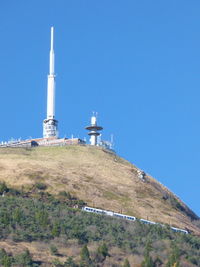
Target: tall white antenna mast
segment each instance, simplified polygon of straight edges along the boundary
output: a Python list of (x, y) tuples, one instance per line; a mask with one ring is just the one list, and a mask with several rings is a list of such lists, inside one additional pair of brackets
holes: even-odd
[(55, 62), (54, 53), (54, 46), (53, 48), (54, 44), (54, 29), (55, 28), (51, 27), (51, 40), (50, 55), (50, 66), (49, 66), (50, 68), (49, 73), (50, 75), (54, 75), (54, 60)]
[(47, 89), (47, 119), (44, 120), (43, 125), (43, 137), (46, 138), (53, 137), (57, 137), (58, 135), (57, 126), (58, 122), (59, 121), (55, 120), (55, 69), (54, 71), (55, 65), (54, 46), (54, 29), (55, 28), (51, 27), (51, 36), (50, 49), (49, 68), (48, 82)]

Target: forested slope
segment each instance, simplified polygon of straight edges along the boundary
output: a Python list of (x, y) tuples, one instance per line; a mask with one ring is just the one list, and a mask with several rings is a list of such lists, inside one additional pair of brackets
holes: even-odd
[(0, 260), (1, 266), (77, 266), (126, 266), (124, 264), (129, 262), (131, 266), (174, 266), (175, 263), (181, 266), (200, 266), (200, 238), (190, 235), (175, 233), (167, 227), (145, 225), (139, 222), (128, 222), (120, 219), (116, 219), (105, 216), (85, 213), (78, 208), (70, 208), (74, 205), (80, 207), (85, 204), (68, 193), (63, 192), (55, 197), (45, 192), (37, 187), (42, 188), (41, 184), (37, 186), (32, 193), (26, 193), (7, 188), (6, 186), (1, 184), (0, 188), (0, 192), (6, 192), (4, 196), (0, 198), (0, 249)]

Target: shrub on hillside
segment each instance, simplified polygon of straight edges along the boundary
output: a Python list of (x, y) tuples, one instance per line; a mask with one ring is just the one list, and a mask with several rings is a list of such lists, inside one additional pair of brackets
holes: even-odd
[(51, 266), (58, 267), (64, 267), (64, 265), (58, 260), (60, 259), (55, 259), (52, 264), (54, 264)]
[(1, 182), (0, 185), (0, 195), (2, 195), (4, 193), (9, 191), (9, 190), (5, 182)]
[(64, 264), (64, 267), (78, 267), (78, 266), (74, 261), (72, 257), (68, 257), (68, 258)]
[(125, 259), (125, 261), (123, 265), (123, 267), (130, 267), (130, 264), (128, 260), (129, 259)]
[(23, 253), (16, 256), (15, 261), (14, 261), (16, 265), (24, 267), (33, 267), (34, 265), (32, 258), (28, 249), (26, 249)]
[(95, 257), (97, 262), (102, 262), (107, 258), (105, 257), (109, 256), (108, 250), (108, 246), (104, 243), (100, 245), (97, 249), (96, 257)]
[(50, 247), (50, 251), (52, 255), (58, 255), (58, 250), (56, 246), (55, 245), (51, 245)]
[(64, 197), (70, 200), (72, 199), (72, 197), (70, 193), (65, 191), (60, 191), (59, 193), (59, 197), (60, 196)]
[(81, 250), (80, 254), (81, 262), (81, 266), (86, 266), (84, 267), (88, 266), (91, 266), (92, 261), (91, 260), (89, 251), (87, 245), (84, 245), (82, 249)]
[(13, 260), (12, 256), (9, 256), (5, 250), (6, 249), (0, 249), (0, 266), (7, 267), (13, 266), (12, 265)]
[(36, 183), (35, 186), (36, 189), (41, 190), (46, 190), (47, 189), (47, 185), (43, 183)]

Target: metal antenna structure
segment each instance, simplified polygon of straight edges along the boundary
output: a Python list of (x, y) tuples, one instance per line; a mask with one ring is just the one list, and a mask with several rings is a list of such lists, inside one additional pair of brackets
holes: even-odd
[(97, 113), (93, 112), (93, 114), (91, 118), (91, 125), (84, 128), (89, 131), (88, 135), (90, 136), (90, 144), (94, 146), (98, 145), (97, 142), (97, 137), (101, 134), (97, 131), (99, 131), (103, 130), (103, 127), (97, 125)]
[(55, 74), (54, 70), (55, 66), (54, 45), (54, 29), (55, 28), (51, 27), (51, 39), (50, 54), (49, 71), (47, 87), (47, 117), (43, 122), (43, 138), (56, 137), (58, 137), (58, 132), (57, 128), (58, 126), (58, 122), (55, 118)]

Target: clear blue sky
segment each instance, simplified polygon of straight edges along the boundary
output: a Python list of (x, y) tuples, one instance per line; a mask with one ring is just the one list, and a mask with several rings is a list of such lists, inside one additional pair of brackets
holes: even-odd
[(200, 17), (200, 2), (196, 0), (191, 1), (181, 0), (156, 1), (142, 0), (95, 0), (60, 0), (56, 1), (48, 0), (1, 0), (0, 11), (0, 80), (1, 100), (0, 111), (1, 117), (0, 140), (7, 140), (11, 138), (42, 137), (42, 122), (46, 115), (46, 94), (51, 26), (55, 26), (56, 82), (56, 117), (59, 121), (59, 127), (60, 137), (73, 135), (82, 138), (87, 136), (84, 127), (88, 124), (92, 111), (97, 111), (99, 115), (99, 123), (104, 127), (103, 138), (107, 139), (114, 133), (115, 148), (118, 153), (151, 175), (171, 189), (200, 216), (199, 200), (200, 184), (199, 164), (200, 160)]

